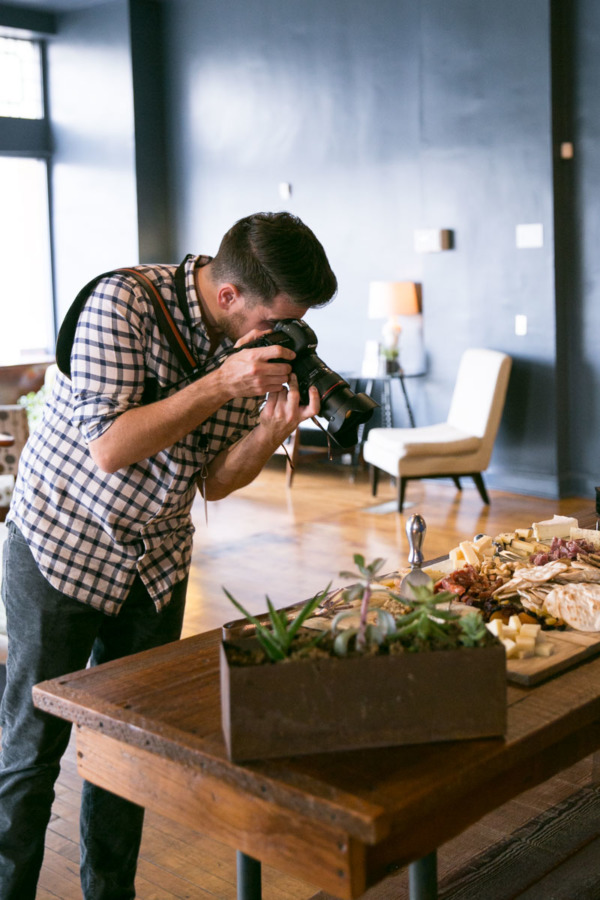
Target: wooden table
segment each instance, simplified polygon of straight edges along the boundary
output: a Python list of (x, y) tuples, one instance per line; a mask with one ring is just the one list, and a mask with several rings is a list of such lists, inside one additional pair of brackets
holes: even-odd
[(490, 739), (307, 756), (241, 765), (228, 762), (221, 733), (218, 660), (219, 630), (214, 631), (44, 683), (33, 688), (37, 707), (76, 723), (78, 770), (88, 780), (240, 850), (242, 882), (237, 896), (246, 900), (261, 896), (252, 860), (259, 860), (343, 898), (355, 898), (397, 868), (409, 864), (412, 898), (436, 897), (435, 849), (498, 806), (600, 748), (600, 658), (595, 658), (535, 688), (508, 685), (508, 728), (506, 739)]

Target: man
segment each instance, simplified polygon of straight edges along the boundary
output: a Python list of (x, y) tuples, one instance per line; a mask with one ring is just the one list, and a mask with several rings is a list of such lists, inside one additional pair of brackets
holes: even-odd
[[(158, 325), (150, 297), (131, 275), (120, 273), (100, 280), (78, 318), (70, 360), (71, 378), (59, 373), (40, 429), (33, 433), (22, 455), (8, 525), (2, 593), (6, 607), (9, 642), (7, 684), (1, 706), (2, 752), (0, 771), (0, 900), (34, 900), (59, 763), (69, 740), (70, 724), (34, 709), (30, 691), (36, 682), (175, 640), (180, 637), (192, 543), (191, 507), (198, 485), (206, 500), (219, 499), (253, 480), (276, 449), (303, 420), (319, 412), (319, 393), (311, 386), (308, 406), (300, 406), (297, 380), (291, 370), (294, 351), (277, 345), (242, 349), (244, 344), (271, 330), (278, 319), (302, 317), (309, 308), (329, 302), (338, 287), (320, 242), (301, 221), (287, 213), (260, 213), (238, 221), (224, 237), (215, 257), (186, 258), (181, 268), (190, 322), (177, 306), (175, 266), (142, 267), (158, 290), (200, 365), (202, 376), (181, 388), (182, 370)], [(134, 882), (144, 809), (84, 782), (81, 811), (81, 880), (85, 900), (124, 900), (135, 896)], [(161, 399), (143, 403), (148, 383), (159, 386)]]

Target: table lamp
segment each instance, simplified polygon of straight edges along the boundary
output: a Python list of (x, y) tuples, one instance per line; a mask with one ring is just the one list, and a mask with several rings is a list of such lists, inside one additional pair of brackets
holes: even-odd
[(408, 281), (394, 282), (375, 281), (370, 283), (368, 315), (371, 319), (386, 319), (381, 336), (382, 355), (390, 362), (397, 364), (399, 353), (399, 342), (402, 326), (397, 317), (418, 315), (420, 311), (419, 297), (416, 284)]

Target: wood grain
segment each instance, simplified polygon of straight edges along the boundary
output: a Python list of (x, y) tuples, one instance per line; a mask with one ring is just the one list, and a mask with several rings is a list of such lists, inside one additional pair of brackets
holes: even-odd
[(78, 726), (77, 746), (78, 770), (84, 778), (191, 828), (200, 827), (211, 836), (267, 863), (272, 863), (293, 876), (311, 881), (342, 898), (356, 897), (364, 891), (364, 846), (342, 831), (298, 814), (290, 816), (270, 800), (244, 793), (203, 771), (201, 767), (181, 765), (151, 752), (111, 738), (97, 731)]

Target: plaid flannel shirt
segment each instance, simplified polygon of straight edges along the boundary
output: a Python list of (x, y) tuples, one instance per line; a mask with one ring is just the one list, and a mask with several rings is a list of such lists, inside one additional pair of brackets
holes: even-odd
[[(58, 375), (40, 427), (33, 432), (23, 452), (9, 517), (24, 535), (43, 575), (58, 591), (110, 614), (117, 614), (138, 572), (159, 610), (168, 603), (173, 586), (186, 576), (190, 565), (193, 529), (190, 513), (202, 465), (257, 425), (260, 398), (232, 400), (181, 440), (152, 457), (108, 475), (95, 465), (87, 445), (106, 431), (117, 416), (141, 402), (146, 379), (153, 378), (165, 389), (182, 378), (181, 368), (158, 327), (151, 302), (135, 279), (124, 275), (114, 275), (100, 282), (86, 303), (78, 323), (71, 359), (72, 379)], [(191, 335), (177, 302), (174, 280), (176, 266), (164, 265), (140, 267), (155, 282), (180, 330), (206, 369), (216, 366), (214, 358), (232, 345), (226, 338), (209, 358), (209, 345), (194, 284), (194, 267), (208, 263), (208, 256), (186, 262), (186, 292), (192, 323)]]

